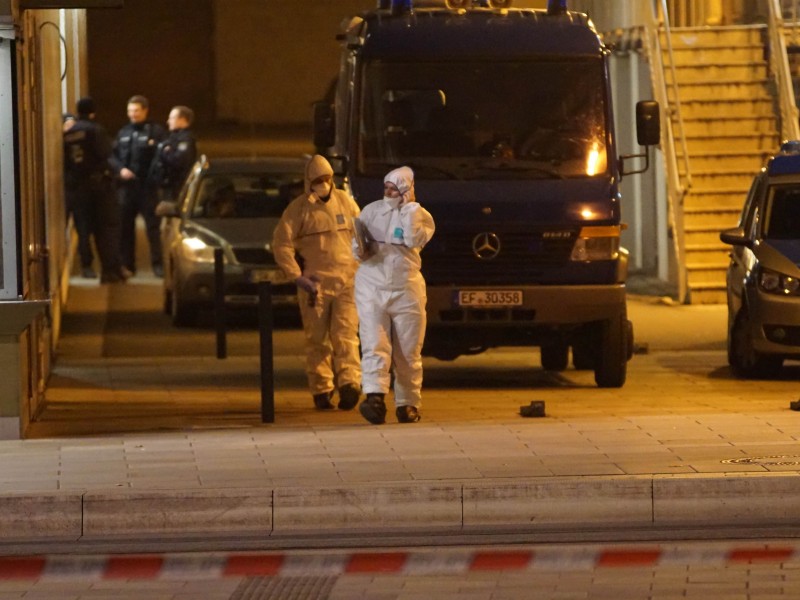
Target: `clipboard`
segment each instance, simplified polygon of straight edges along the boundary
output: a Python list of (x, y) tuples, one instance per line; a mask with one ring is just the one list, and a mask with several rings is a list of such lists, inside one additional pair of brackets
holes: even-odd
[(364, 260), (370, 257), (374, 254), (374, 241), (367, 228), (364, 224), (358, 217), (353, 217), (353, 230), (359, 256)]

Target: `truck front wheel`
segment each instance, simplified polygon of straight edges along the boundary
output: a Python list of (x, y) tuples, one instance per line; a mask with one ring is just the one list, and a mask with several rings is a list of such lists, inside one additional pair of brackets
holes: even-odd
[(599, 387), (622, 387), (626, 381), (627, 363), (630, 354), (629, 350), (631, 326), (625, 315), (603, 322), (600, 326), (600, 345), (595, 366), (595, 381)]

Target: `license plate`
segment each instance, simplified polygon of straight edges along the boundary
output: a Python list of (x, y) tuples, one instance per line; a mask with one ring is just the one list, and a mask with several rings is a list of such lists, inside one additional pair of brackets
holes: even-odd
[(523, 292), (520, 290), (459, 290), (457, 293), (457, 303), (459, 306), (472, 307), (492, 307), (515, 306), (521, 306), (523, 302)]
[(290, 281), (281, 269), (254, 269), (249, 272), (249, 279), (251, 283), (269, 282), (276, 284), (288, 283)]

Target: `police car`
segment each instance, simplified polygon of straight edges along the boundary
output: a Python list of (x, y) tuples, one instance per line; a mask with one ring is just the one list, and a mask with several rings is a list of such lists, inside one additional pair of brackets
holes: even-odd
[(728, 359), (734, 374), (743, 377), (755, 378), (777, 376), (785, 359), (800, 359), (800, 141), (783, 143), (780, 150), (755, 177), (748, 195), (737, 227), (723, 231), (719, 236), (722, 241), (733, 246), (727, 277), (728, 330)]

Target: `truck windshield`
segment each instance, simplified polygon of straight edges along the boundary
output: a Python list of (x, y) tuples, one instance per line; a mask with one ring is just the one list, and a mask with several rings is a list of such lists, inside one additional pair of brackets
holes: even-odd
[(512, 179), (588, 177), (605, 174), (608, 168), (607, 148), (606, 103), (603, 65), (600, 59), (582, 58), (580, 60), (403, 62), (373, 60), (366, 63), (362, 87), (357, 159), (359, 173), (366, 176), (383, 177), (387, 167), (406, 164), (415, 168), (418, 179)]

